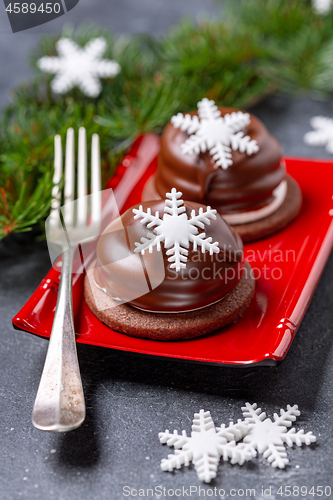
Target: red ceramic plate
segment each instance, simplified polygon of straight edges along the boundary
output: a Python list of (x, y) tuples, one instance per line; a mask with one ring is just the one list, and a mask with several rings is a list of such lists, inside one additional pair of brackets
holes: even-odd
[[(282, 360), (287, 352), (308, 306), (333, 245), (333, 202), (332, 198), (333, 162), (291, 158), (286, 158), (287, 170), (299, 183), (304, 199), (302, 210), (296, 221), (273, 237), (245, 246), (245, 255), (252, 265), (257, 280), (254, 299), (240, 321), (204, 337), (188, 341), (164, 342), (135, 338), (110, 330), (91, 313), (84, 300), (82, 293), (83, 274), (74, 276), (73, 285), (73, 300), (77, 341), (82, 343), (149, 355), (216, 364), (243, 366), (257, 364), (272, 365)], [(144, 184), (156, 168), (156, 156), (159, 146), (159, 139), (153, 135), (147, 135), (137, 141), (122, 162), (108, 186), (114, 188), (118, 204), (122, 211), (139, 202)], [(33, 295), (13, 320), (14, 327), (43, 337), (50, 337), (57, 295), (59, 272), (52, 268)]]

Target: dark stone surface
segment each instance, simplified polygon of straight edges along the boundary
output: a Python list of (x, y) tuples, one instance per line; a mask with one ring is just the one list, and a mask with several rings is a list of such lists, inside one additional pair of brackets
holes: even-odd
[[(285, 360), (277, 367), (234, 369), (205, 366), (127, 355), (117, 352), (80, 345), (78, 349), (87, 406), (87, 419), (80, 429), (66, 434), (42, 433), (31, 425), (31, 413), (48, 345), (46, 341), (12, 329), (11, 319), (28, 299), (48, 270), (50, 263), (45, 244), (36, 242), (29, 236), (13, 235), (0, 244), (0, 367), (0, 496), (1, 500), (14, 500), (23, 498), (29, 500), (122, 499), (124, 486), (139, 489), (155, 488), (158, 484), (167, 489), (202, 487), (201, 495), (193, 493), (191, 498), (203, 498), (210, 488), (224, 489), (230, 497), (231, 489), (256, 488), (256, 498), (280, 499), (277, 491), (280, 486), (333, 486), (332, 408), (333, 404), (332, 288), (333, 260), (331, 256), (300, 328)], [(241, 406), (247, 401), (256, 402), (271, 416), (289, 404), (298, 404), (302, 413), (295, 426), (317, 434), (317, 444), (287, 450), (291, 464), (284, 470), (272, 469), (262, 457), (242, 466), (221, 463), (217, 478), (209, 486), (201, 484), (192, 467), (166, 473), (160, 470), (160, 460), (168, 455), (170, 449), (159, 444), (158, 433), (166, 428), (190, 431), (193, 414), (202, 408), (209, 410), (217, 425), (242, 417)], [(161, 33), (184, 12), (198, 12), (205, 6), (214, 12), (215, 6), (197, 0), (160, 2), (147, 0), (116, 2), (82, 1), (71, 13), (74, 19), (90, 16), (119, 32), (145, 30)], [(306, 147), (301, 140), (308, 129), (310, 117), (318, 114), (333, 115), (333, 100), (327, 103), (273, 97), (253, 109), (280, 140), (287, 155), (329, 157), (322, 148)], [(0, 60), (5, 71), (1, 71), (0, 84), (2, 93), (25, 74), (26, 49), (35, 44), (37, 36), (28, 33), (1, 37), (10, 40), (0, 46)], [(272, 486), (271, 494), (262, 495), (262, 489)], [(17, 61), (11, 61), (11, 55), (17, 50)], [(300, 497), (295, 489), (292, 498)], [(302, 498), (317, 498), (307, 494)], [(242, 498), (239, 492), (233, 498)]]

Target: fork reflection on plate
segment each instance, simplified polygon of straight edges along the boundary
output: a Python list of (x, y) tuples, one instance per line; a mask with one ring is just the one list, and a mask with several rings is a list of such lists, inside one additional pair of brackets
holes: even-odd
[[(55, 136), (55, 154), (51, 212), (46, 224), (47, 241), (50, 249), (56, 245), (61, 249), (62, 259), (61, 274), (56, 309), (45, 363), (32, 414), (33, 425), (40, 430), (58, 432), (68, 431), (79, 427), (85, 419), (85, 403), (77, 355), (73, 318), (72, 299), (72, 276), (74, 252), (78, 245), (99, 237), (101, 218), (101, 177), (99, 136), (95, 133), (92, 137), (91, 160), (91, 194), (87, 196), (87, 156), (86, 131), (82, 126), (79, 130), (78, 147), (77, 182), (75, 184), (75, 157), (74, 130), (71, 128), (67, 130), (63, 198), (64, 204), (61, 208), (62, 196), (60, 185), (63, 175), (63, 164), (61, 140), (59, 135)], [(74, 201), (75, 185), (77, 183), (77, 199)], [(90, 202), (90, 214), (88, 214), (88, 198)]]

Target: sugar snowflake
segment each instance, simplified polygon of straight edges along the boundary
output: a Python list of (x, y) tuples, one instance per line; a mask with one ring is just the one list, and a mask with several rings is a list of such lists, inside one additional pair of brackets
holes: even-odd
[(37, 64), (42, 71), (56, 75), (51, 84), (52, 90), (56, 93), (61, 94), (65, 93), (76, 86), (86, 95), (90, 97), (97, 97), (101, 91), (101, 87), (100, 78), (114, 77), (120, 70), (119, 64), (115, 61), (103, 59), (102, 58), (107, 46), (105, 39), (101, 37), (93, 39), (82, 48), (77, 45), (74, 41), (68, 38), (62, 38), (57, 42), (56, 47), (59, 57), (43, 57), (39, 59)]
[(332, 0), (312, 0), (312, 4), (314, 11), (318, 14), (324, 15), (328, 13), (331, 10), (332, 6)]
[(201, 152), (209, 151), (215, 161), (216, 166), (226, 170), (233, 163), (232, 156), (232, 150), (238, 150), (243, 153), (246, 152), (249, 156), (259, 151), (258, 143), (247, 135), (241, 130), (250, 123), (250, 114), (239, 111), (227, 114), (222, 117), (220, 112), (214, 101), (204, 98), (198, 104), (198, 116), (179, 113), (171, 119), (173, 126), (187, 132), (190, 136), (181, 146), (183, 154), (198, 154)]
[(155, 245), (158, 252), (161, 250), (161, 242), (164, 242), (164, 246), (167, 250), (166, 255), (171, 256), (167, 259), (171, 264), (170, 268), (174, 268), (178, 271), (186, 266), (189, 245), (191, 241), (195, 252), (199, 245), (203, 254), (207, 250), (211, 255), (220, 251), (217, 241), (213, 243), (211, 237), (206, 238), (206, 232), (199, 233), (198, 228), (204, 229), (205, 224), (210, 225), (210, 219), (216, 220), (216, 210), (207, 207), (205, 212), (200, 206), (198, 215), (192, 210), (190, 219), (187, 215), (183, 200), (179, 199), (183, 194), (172, 187), (171, 193), (167, 193), (166, 196), (163, 219), (160, 218), (158, 210), (153, 216), (149, 207), (145, 213), (141, 204), (139, 209), (132, 209), (135, 215), (134, 219), (141, 219), (141, 224), (147, 224), (147, 228), (155, 227), (153, 231), (156, 234), (148, 233), (147, 238), (142, 237), (140, 243), (136, 242), (134, 252), (139, 252), (143, 255), (147, 249), (151, 254)]
[(314, 146), (326, 146), (327, 152), (333, 154), (333, 119), (321, 116), (316, 116), (318, 117), (313, 117), (310, 121), (311, 126), (316, 130), (312, 131), (305, 134), (304, 138), (304, 142), (309, 145)]
[(209, 411), (200, 410), (200, 412), (194, 415), (191, 436), (187, 436), (185, 429), (180, 436), (176, 430), (172, 434), (167, 430), (164, 432), (159, 433), (160, 442), (169, 446), (174, 446), (175, 450), (175, 454), (170, 454), (167, 459), (162, 459), (160, 468), (164, 471), (171, 471), (176, 468), (179, 469), (183, 464), (187, 467), (192, 460), (199, 479), (208, 483), (216, 477), (220, 456), (225, 462), (229, 459), (232, 464), (237, 464), (242, 465), (245, 461), (250, 460), (255, 453), (251, 448), (242, 444), (236, 444), (248, 431), (248, 424), (239, 420), (236, 424), (231, 422), (228, 426), (215, 427)]
[(261, 408), (257, 408), (257, 404), (246, 403), (246, 407), (242, 407), (243, 415), (249, 426), (247, 435), (244, 437), (243, 442), (249, 445), (249, 451), (255, 449), (264, 456), (273, 467), (284, 468), (289, 462), (284, 444), (291, 446), (295, 444), (300, 447), (303, 444), (309, 445), (317, 440), (311, 431), (305, 434), (303, 430), (296, 432), (295, 428), (287, 430), (300, 414), (297, 404), (293, 406), (287, 405), (287, 411), (280, 409), (280, 416), (274, 413), (274, 421), (266, 417), (266, 413), (261, 412)]

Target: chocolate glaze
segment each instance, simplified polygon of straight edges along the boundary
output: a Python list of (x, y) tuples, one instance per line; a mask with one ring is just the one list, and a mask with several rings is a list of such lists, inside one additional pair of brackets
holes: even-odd
[[(244, 269), (243, 246), (240, 237), (217, 213), (217, 220), (212, 220), (210, 225), (205, 225), (205, 232), (207, 237), (219, 242), (220, 252), (211, 256), (209, 252), (193, 251), (191, 242), (186, 268), (178, 272), (170, 268), (163, 242), (159, 253), (154, 247), (152, 254), (146, 251), (144, 257), (134, 251), (136, 242), (153, 230), (145, 227), (139, 220), (135, 220), (133, 212), (130, 208), (121, 216), (122, 228), (119, 219), (111, 223), (101, 236), (97, 246), (97, 262), (94, 273), (95, 280), (98, 286), (104, 289), (110, 296), (119, 298), (135, 307), (148, 311), (161, 312), (183, 312), (201, 308), (220, 300), (230, 292), (240, 280)], [(159, 201), (142, 203), (145, 212), (149, 205), (154, 214), (156, 210), (162, 215), (164, 211), (164, 201)], [(189, 217), (194, 208), (198, 214), (199, 205), (193, 202), (185, 202), (186, 212)], [(163, 280), (154, 290), (152, 285), (157, 279), (161, 265), (165, 276)], [(129, 293), (140, 293), (141, 289), (141, 296), (136, 298), (129, 297)], [(143, 283), (148, 283), (146, 292), (142, 296)], [(144, 279), (142, 268), (145, 274)]]
[[(214, 207), (222, 214), (240, 213), (261, 208), (267, 205), (273, 200), (272, 193), (285, 177), (285, 170), (281, 161), (282, 151), (278, 142), (267, 130), (261, 121), (251, 114), (250, 124), (244, 129), (244, 133), (257, 141), (260, 150), (251, 156), (237, 151), (232, 152), (233, 164), (226, 170), (216, 166), (209, 152), (191, 155), (184, 155), (181, 151), (181, 145), (188, 137), (187, 133), (177, 129), (170, 123), (166, 127), (161, 138), (161, 149), (158, 160), (158, 169), (156, 175), (155, 186), (158, 193), (163, 200), (172, 187), (182, 191), (184, 198)], [(230, 108), (219, 108), (222, 116), (237, 110)]]

